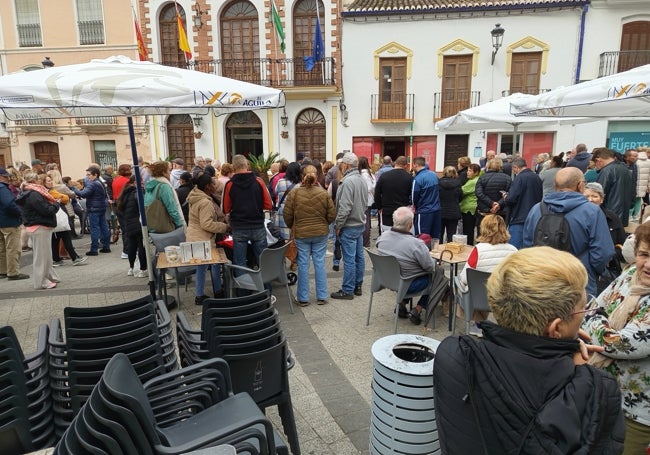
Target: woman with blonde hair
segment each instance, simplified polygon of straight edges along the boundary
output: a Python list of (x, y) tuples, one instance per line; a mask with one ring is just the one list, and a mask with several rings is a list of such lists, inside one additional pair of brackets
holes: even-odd
[(591, 354), (603, 349), (583, 343), (589, 338), (579, 328), (587, 310), (587, 273), (580, 261), (569, 253), (547, 247), (534, 247), (524, 249), (504, 259), (492, 272), (487, 284), (487, 299), (497, 324), (487, 321), (481, 323), (484, 335), (480, 343), (468, 335), (444, 338), (436, 350), (433, 384), (436, 417), (441, 454), (478, 453), (495, 454), (587, 454), (591, 455), (620, 454), (626, 437), (621, 405), (621, 395), (614, 377), (587, 364)]
[(452, 237), (456, 234), (458, 226), (458, 222), (461, 217), (461, 213), (459, 204), (462, 198), (461, 180), (455, 167), (448, 166), (443, 169), (443, 175), (439, 182), (439, 194), (440, 202), (441, 224), (440, 243), (444, 243), (445, 233), (447, 242), (452, 241)]
[[(51, 179), (52, 186), (50, 190), (51, 195), (53, 191), (66, 196), (65, 198), (62, 197), (63, 207), (68, 216), (71, 230), (70, 234), (72, 238), (77, 239), (82, 237), (76, 234), (75, 225), (75, 214), (73, 202), (77, 197), (75, 193), (63, 182), (61, 174), (56, 168), (47, 172), (47, 174)], [(56, 199), (59, 196), (54, 195)]]
[(297, 258), (298, 267), (297, 300), (298, 305), (306, 307), (309, 303), (309, 258), (311, 254), (314, 268), (316, 291), (316, 303), (322, 305), (327, 303), (327, 279), (325, 269), (325, 255), (328, 241), (329, 225), (335, 218), (335, 209), (331, 196), (318, 183), (317, 169), (311, 165), (307, 165), (303, 170), (301, 185), (289, 193), (284, 207), (283, 216), (287, 226), (293, 230), (298, 253)]
[[(148, 228), (149, 232), (165, 233), (186, 226), (182, 213), (182, 209), (176, 193), (169, 180), (170, 173), (169, 162), (165, 161), (159, 161), (149, 165), (149, 170), (151, 174), (151, 178), (145, 185), (144, 203), (145, 207), (149, 207), (156, 199), (160, 201), (165, 210), (169, 220), (147, 220)], [(165, 225), (163, 224), (169, 224), (163, 232), (159, 228), (157, 231), (156, 227)], [(171, 224), (166, 222), (171, 220)]]
[(26, 171), (23, 176), (24, 181), (23, 192), (16, 200), (17, 204), (21, 206), (24, 225), (32, 243), (33, 255), (33, 276), (35, 289), (52, 289), (56, 287), (60, 280), (54, 269), (51, 249), (52, 231), (57, 224), (56, 219), (56, 214), (59, 208), (58, 202), (42, 184), (38, 174), (32, 171)]
[[(467, 280), (467, 269), (470, 268), (484, 272), (492, 272), (494, 268), (506, 258), (519, 250), (517, 248), (509, 244), (510, 236), (505, 222), (501, 216), (492, 214), (484, 216), (481, 225), (481, 233), (477, 238), (478, 242), (474, 247), (470, 253), (466, 263), (457, 280), (458, 290), (461, 294), (461, 298), (469, 298), (469, 292)], [(476, 320), (484, 320), (487, 316), (479, 312), (475, 312), (470, 328), (470, 335), (481, 336), (481, 331), (476, 325)]]

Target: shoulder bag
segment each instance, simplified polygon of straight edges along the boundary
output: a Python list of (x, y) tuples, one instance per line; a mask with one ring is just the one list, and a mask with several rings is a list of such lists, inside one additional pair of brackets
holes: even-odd
[(145, 207), (145, 212), (148, 227), (157, 233), (167, 233), (172, 231), (175, 229), (175, 225), (165, 206), (158, 197), (161, 184), (159, 184), (156, 188), (153, 200), (149, 206)]

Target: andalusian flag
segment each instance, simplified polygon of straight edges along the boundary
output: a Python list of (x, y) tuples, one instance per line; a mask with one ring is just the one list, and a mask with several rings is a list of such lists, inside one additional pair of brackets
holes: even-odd
[(271, 12), (273, 24), (280, 39), (280, 47), (282, 52), (285, 53), (285, 36), (281, 20), (274, 0), (271, 0), (271, 6), (272, 10)]
[(140, 61), (148, 61), (148, 54), (138, 22), (134, 19), (135, 28), (137, 45), (138, 45), (138, 53)]
[(178, 4), (176, 4), (177, 21), (179, 40), (179, 47), (185, 54), (186, 60), (188, 61), (192, 59), (192, 54), (187, 37), (187, 35), (183, 23), (183, 21), (179, 13)]

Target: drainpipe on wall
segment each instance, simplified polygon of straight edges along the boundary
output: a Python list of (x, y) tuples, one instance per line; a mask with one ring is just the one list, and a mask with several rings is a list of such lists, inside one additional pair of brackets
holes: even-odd
[(588, 10), (589, 4), (584, 4), (582, 10), (580, 22), (580, 32), (579, 41), (578, 56), (575, 76), (574, 83), (576, 84), (580, 82), (580, 77), (582, 61), (584, 41), (585, 28), (586, 16)]

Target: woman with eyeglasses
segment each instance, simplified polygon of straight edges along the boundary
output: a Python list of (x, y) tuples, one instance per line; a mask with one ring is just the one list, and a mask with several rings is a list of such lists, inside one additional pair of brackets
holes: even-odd
[(581, 327), (591, 336), (593, 343), (604, 347), (605, 351), (589, 360), (592, 365), (603, 368), (617, 378), (623, 395), (623, 410), (625, 414), (626, 434), (624, 454), (636, 454), (644, 452), (650, 441), (650, 224), (642, 224), (635, 230), (635, 263), (628, 268), (597, 297), (594, 314), (587, 314)]
[(484, 332), (482, 341), (467, 335), (445, 338), (436, 349), (433, 383), (437, 429), (442, 454), (621, 454), (625, 434), (625, 427), (621, 403), (621, 394), (615, 379), (607, 373), (587, 364), (591, 353), (602, 348), (587, 345), (579, 338), (589, 339), (579, 330), (584, 317), (588, 298), (585, 292), (587, 273), (581, 262), (572, 254), (547, 247), (531, 247), (519, 251), (507, 257), (493, 270), (486, 286), (488, 303), (497, 323), (486, 321), (479, 323)]

